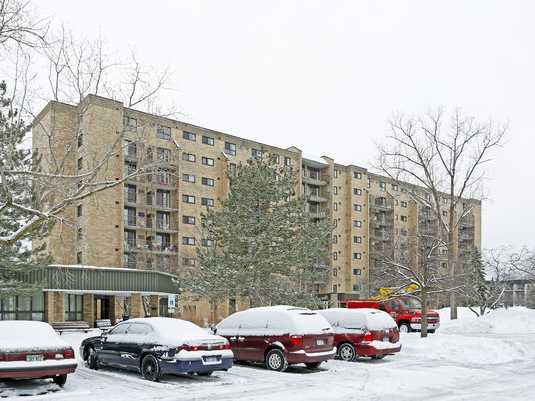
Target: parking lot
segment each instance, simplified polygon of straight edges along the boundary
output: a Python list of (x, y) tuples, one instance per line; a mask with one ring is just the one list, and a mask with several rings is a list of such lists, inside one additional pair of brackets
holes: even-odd
[[(63, 389), (43, 381), (21, 382), (5, 382), (0, 384), (0, 397), (34, 396), (26, 399), (79, 401), (86, 400), (271, 400), (428, 400), (473, 400), (476, 393), (479, 400), (532, 400), (535, 396), (535, 311), (517, 308), (507, 311), (497, 311), (493, 315), (479, 320), (464, 311), (461, 320), (454, 322), (447, 321), (447, 313), (441, 313), (443, 328), (427, 339), (420, 339), (417, 333), (402, 334), (402, 353), (380, 360), (365, 359), (355, 362), (330, 361), (314, 372), (296, 365), (283, 373), (268, 371), (259, 365), (236, 365), (228, 372), (217, 372), (212, 377), (182, 376), (166, 376), (158, 383), (148, 382), (136, 374), (113, 369), (90, 370), (81, 364), (75, 374), (71, 375)], [(89, 334), (64, 334), (65, 338), (76, 348), (81, 339)]]

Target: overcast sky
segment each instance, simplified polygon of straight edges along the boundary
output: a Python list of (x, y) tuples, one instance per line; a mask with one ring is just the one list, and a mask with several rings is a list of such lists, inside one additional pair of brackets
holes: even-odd
[(402, 0), (380, 1), (289, 1), (221, 0), (205, 1), (76, 1), (40, 0), (36, 3), (42, 12), (89, 36), (101, 33), (115, 49), (133, 47), (145, 63), (171, 66), (175, 74), (175, 100), (188, 122), (282, 147), (297, 146), (307, 154), (332, 156), (339, 163), (369, 166), (376, 156), (375, 142), (380, 141), (388, 131), (388, 119), (394, 112), (421, 113), (440, 106), (450, 108), (461, 107), (464, 112), (484, 120), (509, 121), (510, 129), (506, 144), (489, 167), (487, 190), (489, 198), (483, 205), (483, 248), (507, 244), (535, 246), (535, 172), (533, 168), (535, 138), (533, 131), (535, 80), (535, 2), (530, 0), (430, 1)]

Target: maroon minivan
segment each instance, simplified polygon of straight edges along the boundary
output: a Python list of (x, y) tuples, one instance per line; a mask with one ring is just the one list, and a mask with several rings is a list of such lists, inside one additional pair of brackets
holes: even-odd
[(271, 370), (284, 371), (290, 365), (303, 363), (310, 369), (315, 369), (324, 361), (334, 358), (336, 351), (334, 345), (334, 336), (332, 327), (324, 317), (317, 313), (308, 309), (290, 306), (272, 306), (268, 307), (251, 308), (247, 310), (235, 313), (220, 322), (214, 329), (217, 334), (227, 338), (230, 343), (236, 361), (264, 362), (266, 367)]

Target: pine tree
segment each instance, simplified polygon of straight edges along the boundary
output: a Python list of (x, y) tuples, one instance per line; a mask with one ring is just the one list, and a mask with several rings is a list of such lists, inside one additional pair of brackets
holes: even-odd
[(233, 174), (229, 174), (230, 192), (228, 199), (224, 200), (220, 209), (211, 209), (203, 215), (203, 237), (214, 242), (210, 247), (198, 246), (199, 267), (192, 270), (184, 282), (186, 289), (196, 294), (206, 296), (213, 301), (223, 300), (227, 297), (243, 296), (249, 299), (252, 306), (279, 304), (289, 304), (307, 306), (315, 306), (318, 302), (312, 291), (313, 283), (325, 283), (328, 270), (324, 262), (332, 229), (329, 222), (313, 220), (305, 209), (306, 201), (295, 196), (296, 180), (290, 167), (282, 167), (269, 160), (251, 160), (246, 164), (238, 166)]
[[(13, 202), (22, 205), (32, 206), (33, 201), (30, 181), (21, 176), (5, 175), (2, 171), (9, 170), (25, 171), (32, 166), (32, 150), (24, 147), (24, 141), (28, 134), (30, 128), (21, 118), (18, 110), (14, 108), (11, 100), (6, 95), (7, 87), (3, 80), (0, 84), (0, 236), (7, 236), (16, 231), (22, 226), (26, 218), (19, 209), (11, 208), (9, 203)], [(48, 261), (43, 254), (44, 249), (30, 249), (29, 241), (37, 235), (43, 235), (40, 227), (27, 233), (22, 240), (0, 246), (0, 298), (16, 295), (26, 295), (35, 292), (38, 287), (33, 284), (29, 284), (21, 279), (21, 273), (42, 267)]]
[(481, 316), (485, 314), (487, 310), (493, 308), (501, 298), (503, 294), (503, 286), (498, 281), (492, 280), (487, 280), (484, 262), (480, 251), (476, 248), (472, 253), (470, 262), (467, 267), (465, 286), (464, 294), (471, 305), (476, 305), (479, 309), (477, 312), (472, 306), (468, 306), (477, 316)]

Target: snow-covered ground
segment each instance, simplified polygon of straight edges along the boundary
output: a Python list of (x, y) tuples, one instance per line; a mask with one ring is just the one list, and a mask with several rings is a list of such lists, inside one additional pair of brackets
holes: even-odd
[[(159, 383), (146, 382), (139, 375), (112, 369), (93, 371), (81, 366), (74, 375), (70, 376), (64, 389), (44, 381), (16, 382), (0, 383), (0, 397), (19, 398), (15, 395), (35, 395), (28, 400), (76, 401), (103, 400), (110, 401), (131, 400), (293, 400), (367, 400), (436, 400), (441, 401), (480, 400), (484, 401), (523, 400), (535, 400), (535, 311), (522, 308), (511, 308), (507, 310), (499, 310), (479, 319), (468, 310), (461, 308), (459, 321), (448, 321), (449, 310), (440, 310), (442, 326), (437, 333), (422, 340), (417, 333), (402, 334), (403, 349), (400, 354), (380, 360), (364, 360), (352, 363), (330, 361), (317, 371), (311, 372), (302, 367), (290, 367), (286, 373), (270, 372), (259, 366), (242, 365), (233, 367), (229, 372), (219, 372), (208, 378), (192, 376), (166, 377)], [(68, 334), (63, 336), (76, 348), (84, 335)]]

